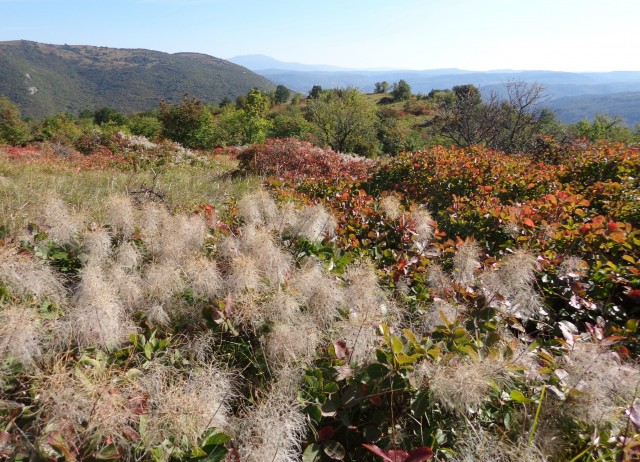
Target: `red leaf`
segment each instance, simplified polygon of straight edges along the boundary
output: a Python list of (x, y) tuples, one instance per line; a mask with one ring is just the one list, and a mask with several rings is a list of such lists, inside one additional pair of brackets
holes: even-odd
[(630, 290), (626, 295), (630, 298), (636, 301), (640, 301), (640, 290), (638, 289), (633, 289), (635, 290)]
[(374, 444), (363, 444), (362, 446), (380, 457), (386, 462), (396, 462), (396, 461), (387, 456), (386, 452)]
[(402, 450), (389, 450), (386, 452), (387, 456), (391, 460), (395, 462), (406, 462), (406, 461), (409, 456), (409, 455), (406, 451)]
[(318, 435), (318, 441), (323, 441), (332, 439), (335, 434), (335, 429), (331, 426), (327, 426), (320, 429), (319, 428)]
[(411, 452), (405, 462), (422, 462), (431, 459), (434, 455), (432, 450), (428, 447), (420, 447)]
[(524, 222), (524, 224), (530, 227), (534, 227), (535, 225), (533, 221), (529, 218), (525, 218), (523, 222)]

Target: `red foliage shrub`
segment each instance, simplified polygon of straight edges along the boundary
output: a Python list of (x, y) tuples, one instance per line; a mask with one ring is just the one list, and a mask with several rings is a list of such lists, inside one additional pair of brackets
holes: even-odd
[(239, 167), (242, 172), (274, 177), (286, 180), (315, 180), (329, 182), (344, 179), (349, 179), (354, 181), (365, 180), (375, 163), (367, 159), (354, 157), (337, 153), (331, 150), (314, 146), (310, 143), (291, 138), (286, 139), (271, 139), (264, 143), (251, 146), (238, 156), (240, 163)]

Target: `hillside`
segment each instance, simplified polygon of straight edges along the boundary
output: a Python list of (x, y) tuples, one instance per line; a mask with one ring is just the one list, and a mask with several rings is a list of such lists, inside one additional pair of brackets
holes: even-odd
[(548, 106), (556, 112), (558, 119), (566, 123), (574, 123), (584, 119), (593, 119), (595, 114), (605, 114), (611, 116), (619, 116), (630, 126), (640, 123), (640, 92), (620, 92), (620, 93), (597, 95), (583, 95), (560, 98), (549, 102)]
[(226, 98), (234, 98), (254, 87), (270, 90), (276, 87), (269, 80), (233, 63), (208, 55), (192, 53), (177, 53), (173, 54), (141, 49), (121, 49), (87, 46), (54, 45), (25, 41), (0, 42), (0, 95), (6, 96), (18, 104), (24, 116), (38, 118), (62, 111), (77, 113), (84, 109), (93, 109), (105, 106), (127, 113), (155, 108), (162, 99), (174, 101), (180, 100), (185, 92), (207, 102), (219, 102)]

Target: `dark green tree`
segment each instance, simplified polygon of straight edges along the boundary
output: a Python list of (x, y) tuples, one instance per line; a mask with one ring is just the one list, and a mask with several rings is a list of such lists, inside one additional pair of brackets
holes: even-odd
[(278, 85), (276, 88), (274, 95), (274, 100), (276, 104), (282, 104), (286, 103), (289, 99), (291, 92), (288, 88), (283, 85)]
[(387, 93), (387, 92), (389, 88), (389, 84), (386, 80), (381, 82), (376, 82), (374, 85), (374, 93), (378, 94), (382, 94)]
[(19, 145), (29, 140), (30, 136), (27, 125), (22, 120), (20, 116), (20, 111), (17, 105), (5, 97), (0, 97), (0, 143), (5, 143), (13, 145)]
[(322, 87), (319, 85), (314, 85), (310, 91), (308, 96), (310, 97), (308, 98), (314, 99), (318, 98), (322, 93), (323, 91)]
[(94, 123), (98, 125), (102, 125), (106, 123), (112, 123), (116, 125), (125, 125), (126, 121), (126, 117), (114, 109), (109, 107), (104, 107), (94, 111), (93, 115)]
[(411, 91), (411, 87), (406, 81), (401, 79), (399, 82), (393, 84), (393, 88), (391, 93), (395, 101), (399, 101), (406, 100), (410, 99), (412, 94)]

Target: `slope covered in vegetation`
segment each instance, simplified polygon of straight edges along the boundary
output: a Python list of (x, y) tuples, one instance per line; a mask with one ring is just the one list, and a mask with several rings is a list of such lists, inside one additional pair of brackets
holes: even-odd
[(67, 45), (54, 45), (25, 41), (0, 42), (0, 93), (18, 104), (24, 116), (42, 118), (60, 112), (78, 113), (84, 109), (92, 110), (107, 106), (126, 113), (150, 110), (158, 106), (160, 100), (179, 101), (186, 92), (208, 102), (217, 103), (226, 98), (232, 99), (254, 87), (267, 91), (276, 87), (270, 81), (242, 67), (221, 59), (202, 54), (188, 53), (169, 54), (150, 50)]

